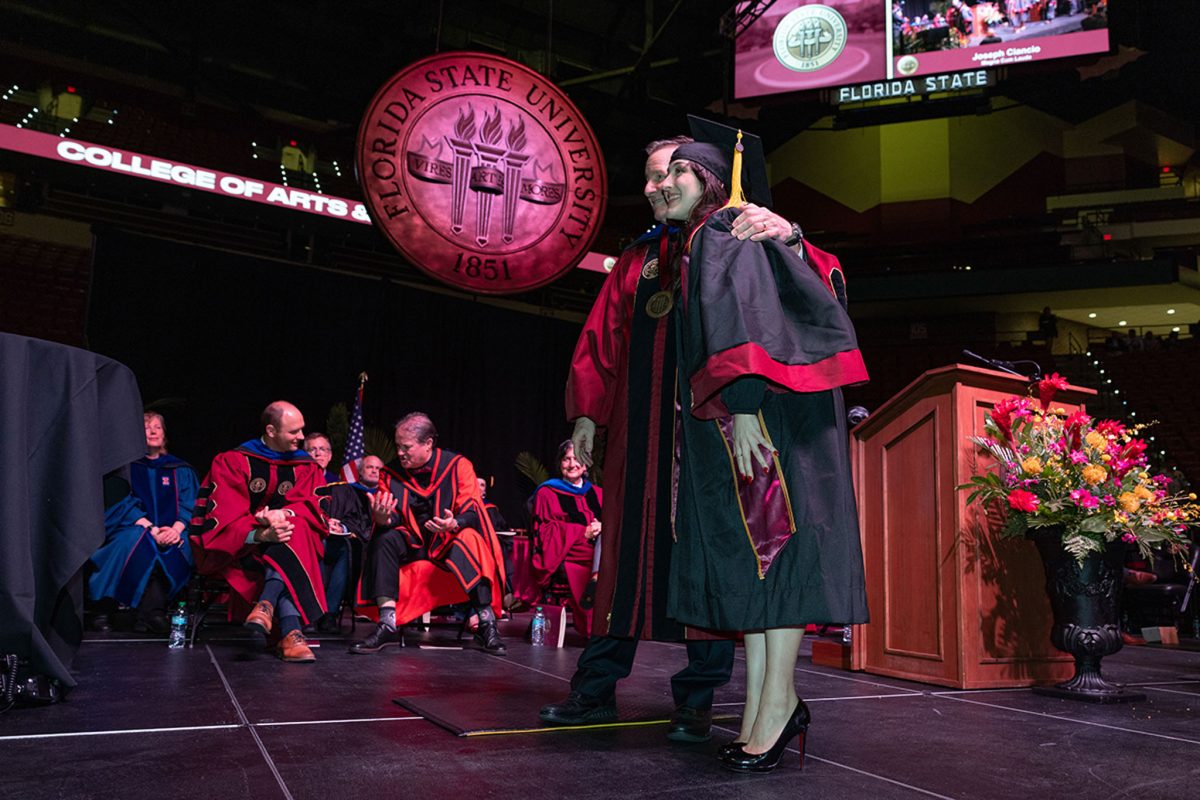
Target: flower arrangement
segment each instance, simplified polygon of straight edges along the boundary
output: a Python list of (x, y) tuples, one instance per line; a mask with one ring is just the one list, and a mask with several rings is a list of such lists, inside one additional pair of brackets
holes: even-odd
[(998, 401), (985, 419), (985, 436), (969, 438), (996, 459), (999, 469), (976, 475), (959, 489), (972, 489), (967, 502), (1002, 505), (1008, 512), (1002, 535), (1020, 536), (1032, 529), (1061, 526), (1064, 549), (1081, 561), (1090, 552), (1102, 552), (1108, 543), (1119, 540), (1136, 545), (1145, 557), (1156, 547), (1169, 546), (1177, 553), (1186, 549), (1186, 527), (1200, 519), (1195, 493), (1172, 492), (1169, 477), (1149, 473), (1145, 442), (1136, 436), (1146, 425), (1128, 427), (1112, 420), (1095, 421), (1081, 410), (1070, 414), (1053, 406), (1054, 395), (1068, 384), (1057, 372), (1035, 383), (1037, 398), (1014, 396)]

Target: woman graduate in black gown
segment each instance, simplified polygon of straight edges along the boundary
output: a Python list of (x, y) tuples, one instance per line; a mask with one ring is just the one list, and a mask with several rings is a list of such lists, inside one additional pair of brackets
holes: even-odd
[[(851, 479), (847, 430), (840, 386), (867, 380), (850, 319), (839, 301), (840, 273), (832, 256), (806, 246), (803, 258), (778, 242), (738, 240), (727, 233), (742, 195), (741, 134), (725, 128), (738, 139), (737, 150), (700, 141), (678, 147), (663, 186), (670, 218), (682, 222), (687, 244), (674, 271), (678, 358), (678, 476), (669, 614), (686, 625), (744, 633), (747, 668), (746, 704), (738, 740), (721, 749), (722, 763), (736, 771), (773, 770), (793, 736), (803, 745), (810, 713), (793, 686), (798, 650), (806, 623), (859, 623), (867, 620), (861, 549)], [(759, 182), (765, 188), (765, 166), (758, 164)], [(761, 188), (751, 201), (768, 203)]]

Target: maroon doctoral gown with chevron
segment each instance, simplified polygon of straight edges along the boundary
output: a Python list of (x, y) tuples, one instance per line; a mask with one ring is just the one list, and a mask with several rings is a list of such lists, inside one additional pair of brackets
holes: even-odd
[(601, 566), (593, 612), (592, 634), (674, 641), (686, 638), (690, 633), (667, 615), (666, 592), (672, 546), (670, 531), (670, 486), (674, 416), (675, 345), (671, 315), (653, 317), (645, 310), (651, 296), (663, 289), (658, 263), (668, 263), (672, 237), (660, 226), (623, 252), (605, 282), (588, 317), (574, 353), (566, 391), (567, 418), (589, 417), (605, 435), (603, 474), (605, 497), (601, 518), (603, 527)]
[[(322, 469), (305, 452), (282, 453), (267, 449), (261, 442), (254, 440), (217, 455), (201, 487), (191, 534), (197, 573), (223, 577), (241, 600), (253, 605), (261, 592), (264, 570), (269, 565), (280, 573), (305, 623), (312, 623), (325, 611), (325, 592), (319, 567), (327, 524), (319, 508), (316, 489), (324, 483)], [(295, 527), (287, 543), (247, 544), (245, 539), (255, 526), (254, 515), (264, 509), (283, 509), (291, 514)]]
[[(382, 470), (380, 486), (395, 495), (399, 520), (395, 527), (403, 535), (409, 551), (400, 568), (399, 595), (396, 604), (396, 620), (405, 621), (417, 618), (436, 607), (466, 602), (468, 593), (485, 578), (491, 583), (493, 607), (498, 615), (502, 612), (505, 578), (503, 554), (482, 498), (473, 464), (461, 455), (435, 447), (432, 457), (422, 469), (409, 471), (394, 461)], [(469, 520), (474, 524), (462, 525), (454, 532), (434, 533), (425, 529), (423, 523), (432, 516), (440, 516), (448, 508), (456, 518)]]

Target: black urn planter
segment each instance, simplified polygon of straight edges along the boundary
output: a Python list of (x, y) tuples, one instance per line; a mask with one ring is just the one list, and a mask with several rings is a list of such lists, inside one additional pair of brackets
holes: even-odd
[(1118, 652), (1123, 646), (1118, 621), (1120, 594), (1123, 583), (1124, 545), (1113, 543), (1102, 553), (1090, 553), (1080, 562), (1062, 547), (1062, 531), (1056, 527), (1030, 531), (1042, 559), (1046, 577), (1046, 587), (1052, 607), (1054, 623), (1050, 637), (1055, 647), (1072, 655), (1075, 661), (1075, 675), (1068, 681), (1052, 686), (1037, 686), (1032, 689), (1037, 694), (1096, 703), (1114, 703), (1144, 700), (1146, 695), (1127, 691), (1123, 687), (1109, 683), (1102, 677), (1100, 667), (1102, 657)]

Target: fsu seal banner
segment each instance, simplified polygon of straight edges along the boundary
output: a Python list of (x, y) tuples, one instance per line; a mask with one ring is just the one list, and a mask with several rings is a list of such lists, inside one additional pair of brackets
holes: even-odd
[(551, 282), (582, 260), (598, 230), (606, 200), (606, 177), (603, 158), (591, 128), (568, 98), (543, 76), (515, 62), (489, 54), (462, 52), (435, 55), (406, 67), (378, 91), (364, 116), (358, 135), (357, 171), (369, 213), (393, 245), (413, 263), (441, 281), (475, 292), (495, 294), (522, 292)]

